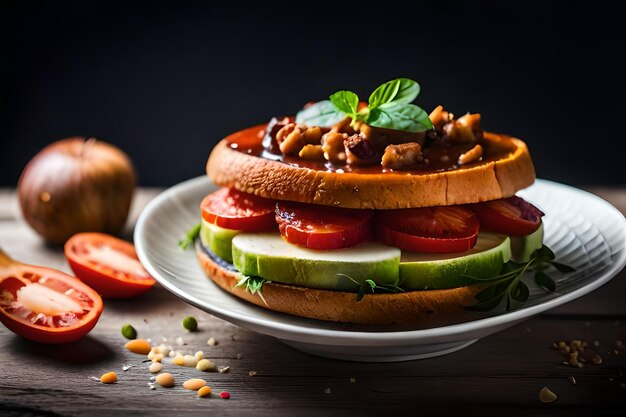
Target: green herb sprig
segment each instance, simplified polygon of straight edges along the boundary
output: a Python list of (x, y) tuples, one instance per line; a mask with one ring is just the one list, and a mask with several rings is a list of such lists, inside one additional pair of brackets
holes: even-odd
[(199, 235), (201, 228), (201, 223), (198, 223), (191, 228), (186, 232), (184, 237), (178, 241), (178, 245), (181, 249), (185, 250), (191, 245), (192, 245), (195, 240)]
[(236, 287), (242, 288), (254, 295), (261, 292), (263, 285), (268, 281), (263, 278), (256, 276), (243, 276), (238, 282), (235, 286)]
[(387, 82), (381, 85), (370, 95), (367, 107), (358, 111), (359, 98), (356, 93), (345, 90), (338, 91), (330, 96), (328, 100), (320, 101), (304, 109), (297, 114), (296, 123), (304, 123), (309, 125), (330, 126), (342, 120), (348, 116), (352, 118), (353, 122), (362, 121), (372, 126), (409, 132), (414, 133), (421, 132), (434, 128), (427, 113), (421, 108), (411, 103), (419, 95), (420, 87), (418, 83), (407, 78), (399, 78)]
[(265, 283), (271, 282), (261, 277), (255, 276), (248, 276), (242, 275), (235, 287), (243, 288), (248, 292), (254, 295), (258, 295), (265, 305), (268, 306), (268, 305), (262, 293), (262, 289)]
[(360, 283), (351, 277), (345, 274), (336, 274), (338, 275), (347, 278), (354, 283), (359, 286), (356, 297), (357, 302), (362, 300), (366, 293), (401, 293), (405, 291), (396, 285), (392, 284), (380, 284), (371, 279), (367, 279), (362, 283)]
[(523, 302), (529, 298), (529, 288), (521, 279), (527, 271), (535, 271), (534, 278), (537, 285), (550, 292), (555, 292), (557, 283), (544, 271), (552, 267), (563, 273), (570, 273), (576, 271), (572, 267), (555, 261), (555, 255), (551, 249), (544, 245), (539, 249), (535, 251), (528, 262), (524, 263), (508, 262), (504, 265), (499, 275), (493, 277), (481, 278), (469, 276), (464, 276), (476, 282), (474, 283), (489, 283), (488, 286), (475, 295), (477, 303), (467, 308), (472, 310), (487, 311), (491, 310), (499, 305), (504, 297), (506, 300), (506, 311), (510, 311), (514, 301)]

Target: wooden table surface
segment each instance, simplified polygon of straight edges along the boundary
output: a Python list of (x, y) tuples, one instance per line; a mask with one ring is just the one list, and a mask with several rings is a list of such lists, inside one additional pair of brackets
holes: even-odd
[[(456, 353), (425, 360), (397, 363), (355, 363), (314, 357), (289, 348), (271, 337), (254, 333), (209, 315), (185, 303), (158, 286), (140, 298), (126, 301), (106, 301), (102, 317), (93, 331), (80, 341), (60, 346), (47, 346), (26, 341), (0, 326), (0, 415), (84, 416), (139, 415), (245, 415), (268, 416), (333, 415), (371, 415), (389, 412), (415, 415), (424, 412), (495, 415), (504, 411), (510, 415), (603, 415), (626, 415), (626, 350), (616, 348), (616, 340), (626, 341), (626, 271), (622, 271), (615, 279), (593, 293), (482, 340)], [(164, 337), (176, 348), (192, 352), (201, 350), (219, 366), (230, 366), (230, 373), (201, 373), (194, 369), (165, 365), (179, 383), (175, 388), (150, 390), (148, 386), (150, 375), (144, 357), (126, 352), (120, 330), (123, 323), (132, 323), (141, 335), (158, 342)], [(11, 256), (24, 262), (49, 266), (70, 272), (61, 250), (43, 244), (21, 219), (13, 190), (0, 190), (0, 246)], [(575, 339), (601, 343), (596, 350), (604, 363), (576, 368), (563, 364), (564, 357), (550, 346), (554, 341)], [(226, 401), (215, 395), (208, 399), (199, 399), (179, 385), (188, 377), (204, 377), (215, 392), (229, 391), (233, 397)], [(626, 213), (626, 188), (612, 189), (589, 187), (593, 191)], [(143, 189), (137, 193), (131, 216), (131, 224), (142, 208), (159, 190)], [(109, 371), (117, 371), (119, 380), (118, 384), (104, 385), (89, 379)], [(200, 331), (188, 334), (181, 326), (181, 319), (188, 314), (198, 318)], [(538, 399), (538, 393), (546, 385), (559, 396), (553, 404), (543, 404)], [(178, 348), (174, 340), (181, 336), (187, 345)], [(210, 347), (206, 341), (212, 337), (219, 343)], [(135, 365), (127, 371), (122, 371), (122, 364)]]

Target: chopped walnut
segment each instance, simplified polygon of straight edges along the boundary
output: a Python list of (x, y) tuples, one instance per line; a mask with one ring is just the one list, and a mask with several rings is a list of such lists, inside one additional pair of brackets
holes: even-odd
[(322, 136), (322, 147), (324, 154), (324, 158), (334, 164), (343, 164), (347, 159), (344, 144), (344, 140), (348, 138), (347, 133), (340, 133), (332, 130)]
[(482, 131), (480, 127), (480, 114), (472, 114), (468, 113), (455, 121), (451, 121), (442, 127), (445, 139), (455, 143), (474, 143), (482, 137)]
[(477, 144), (471, 149), (464, 153), (459, 156), (458, 160), (458, 164), (461, 165), (466, 164), (477, 161), (482, 157), (483, 153), (483, 149), (481, 145)]
[(324, 152), (321, 145), (306, 144), (300, 151), (298, 155), (302, 159), (310, 161), (324, 161)]
[(321, 141), (321, 138), (324, 133), (321, 127), (317, 126), (313, 126), (311, 127), (306, 127), (303, 133), (303, 137), (306, 144), (319, 145)]
[(346, 162), (351, 165), (367, 165), (377, 163), (380, 161), (380, 156), (370, 141), (359, 135), (355, 134), (344, 140), (344, 144), (347, 158)]
[(454, 117), (454, 115), (445, 110), (444, 110), (443, 106), (439, 105), (428, 115), (433, 125), (436, 130), (441, 130), (444, 125), (452, 121)]
[(279, 145), (280, 151), (285, 155), (296, 155), (302, 149), (305, 144), (304, 140), (304, 136), (300, 127), (294, 123), (289, 123), (278, 131), (276, 135), (276, 139)]
[(409, 169), (414, 166), (421, 159), (421, 145), (418, 143), (404, 143), (406, 144), (392, 145), (387, 146), (382, 157), (382, 166), (386, 168), (397, 169)]

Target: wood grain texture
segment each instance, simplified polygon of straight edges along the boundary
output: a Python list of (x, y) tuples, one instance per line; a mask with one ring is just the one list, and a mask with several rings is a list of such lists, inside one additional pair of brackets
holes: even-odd
[[(159, 287), (132, 301), (106, 301), (103, 315), (95, 329), (83, 340), (62, 346), (43, 346), (24, 340), (0, 326), (0, 416), (36, 416), (201, 415), (312, 416), (446, 413), (496, 415), (618, 415), (626, 413), (626, 376), (626, 350), (616, 350), (615, 340), (626, 340), (626, 274), (623, 270), (619, 276), (600, 289), (582, 298), (482, 340), (456, 353), (428, 360), (387, 364), (345, 362), (315, 357), (294, 350), (273, 339), (233, 325), (191, 307)], [(187, 344), (179, 349), (192, 353), (200, 349), (219, 366), (231, 366), (229, 374), (201, 373), (195, 369), (176, 367), (166, 361), (165, 369), (175, 375), (175, 388), (150, 390), (147, 384), (151, 375), (143, 357), (126, 352), (120, 330), (123, 323), (132, 323), (142, 337), (148, 337), (159, 343), (164, 336), (173, 346), (175, 337), (182, 336)], [(37, 263), (69, 271), (60, 249), (45, 245), (19, 219), (12, 192), (6, 191), (0, 193), (0, 246), (11, 255), (24, 262)], [(601, 342), (597, 351), (605, 362), (599, 366), (589, 365), (579, 369), (561, 364), (564, 358), (549, 346), (553, 341), (574, 339)], [(225, 389), (233, 395), (225, 401), (215, 394), (210, 399), (197, 399), (193, 393), (182, 388), (182, 381), (192, 377), (204, 377), (216, 394)], [(602, 196), (626, 212), (626, 189), (612, 190), (601, 189)], [(554, 404), (540, 404), (537, 392), (547, 385), (560, 397)], [(88, 379), (112, 370), (118, 373), (118, 384), (104, 385)], [(188, 333), (180, 326), (184, 315), (194, 315), (199, 321), (199, 333)], [(143, 204), (156, 194), (156, 190), (139, 193), (132, 218), (136, 216)], [(124, 373), (121, 368), (125, 362), (135, 366)], [(219, 342), (215, 347), (206, 344), (211, 336)], [(576, 386), (567, 381), (569, 376), (576, 377)]]

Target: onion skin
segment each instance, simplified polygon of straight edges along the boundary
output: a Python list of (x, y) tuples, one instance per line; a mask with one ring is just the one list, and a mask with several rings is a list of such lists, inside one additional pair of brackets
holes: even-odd
[(80, 232), (100, 232), (114, 234), (122, 230), (128, 215), (135, 185), (135, 176), (131, 161), (119, 148), (92, 138), (72, 137), (54, 143), (44, 148), (29, 162), (22, 173), (18, 183), (18, 194), (19, 202), (25, 221), (48, 242), (62, 244), (73, 235)]

